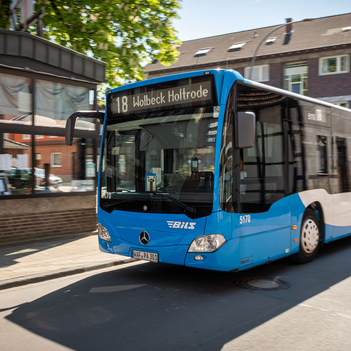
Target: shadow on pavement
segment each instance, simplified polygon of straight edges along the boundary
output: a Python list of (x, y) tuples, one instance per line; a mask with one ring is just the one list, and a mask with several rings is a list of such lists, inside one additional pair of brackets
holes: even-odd
[[(239, 273), (224, 273), (191, 269), (175, 266), (148, 263), (141, 265), (136, 265), (94, 275), (49, 294), (32, 302), (20, 306), (7, 317), (12, 322), (38, 335), (75, 350), (183, 350), (220, 350), (224, 344), (253, 329), (349, 277), (351, 262), (351, 237), (325, 246), (315, 261), (305, 265), (297, 265), (286, 260), (277, 261), (270, 264)], [(281, 279), (291, 285), (288, 289), (281, 290), (255, 291), (242, 289), (235, 284), (237, 280), (248, 277), (273, 277)]]
[(81, 236), (77, 236), (69, 239), (58, 238), (55, 240), (53, 239), (49, 241), (36, 242), (32, 242), (21, 245), (8, 246), (2, 247), (0, 245), (0, 268), (8, 267), (17, 264), (17, 260), (36, 253), (40, 252), (72, 242), (78, 240), (82, 238)]

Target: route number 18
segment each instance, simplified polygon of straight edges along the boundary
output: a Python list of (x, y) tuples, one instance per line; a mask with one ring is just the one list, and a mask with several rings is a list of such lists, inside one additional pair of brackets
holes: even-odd
[(117, 97), (116, 101), (117, 103), (117, 113), (121, 113), (121, 109), (122, 107), (122, 112), (128, 112), (128, 100), (127, 96), (122, 96), (122, 97), (120, 102), (120, 97)]

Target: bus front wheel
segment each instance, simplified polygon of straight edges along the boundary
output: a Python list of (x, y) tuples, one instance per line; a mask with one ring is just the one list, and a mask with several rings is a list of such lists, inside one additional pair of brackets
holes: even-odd
[(300, 236), (300, 247), (299, 252), (291, 256), (292, 260), (299, 263), (305, 263), (309, 262), (313, 260), (317, 254), (319, 246), (320, 240), (320, 235), (319, 222), (317, 217), (314, 211), (310, 209), (306, 209), (302, 220)]

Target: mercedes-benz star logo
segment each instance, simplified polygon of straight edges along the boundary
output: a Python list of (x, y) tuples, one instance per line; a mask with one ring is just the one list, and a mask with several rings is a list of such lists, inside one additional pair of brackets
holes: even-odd
[(148, 244), (150, 240), (150, 236), (149, 235), (146, 231), (142, 231), (139, 236), (139, 240), (143, 245), (147, 245)]

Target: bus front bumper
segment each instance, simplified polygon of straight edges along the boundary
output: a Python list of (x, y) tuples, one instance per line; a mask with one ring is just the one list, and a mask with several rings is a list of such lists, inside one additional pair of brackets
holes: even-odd
[(216, 251), (212, 253), (188, 253), (189, 245), (177, 245), (157, 247), (136, 245), (131, 244), (116, 237), (111, 236), (111, 241), (106, 241), (99, 238), (99, 248), (102, 252), (121, 255), (129, 257), (133, 257), (133, 250), (144, 252), (153, 253), (157, 253), (158, 262), (179, 265), (184, 265), (189, 267), (220, 271), (231, 271), (238, 268), (238, 240), (234, 239), (228, 241)]

